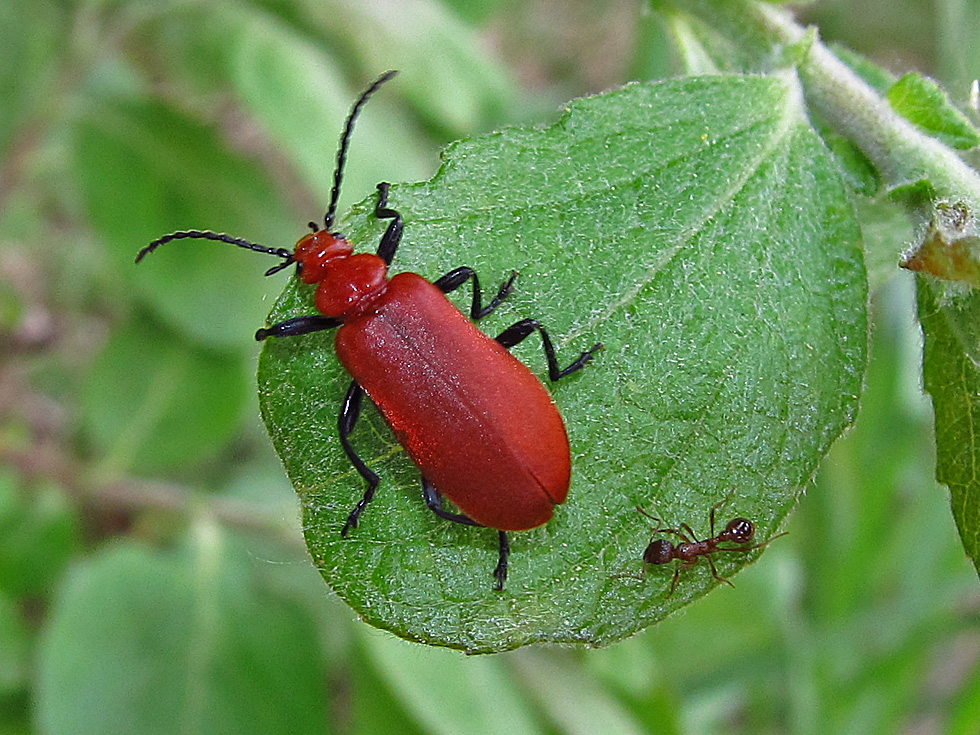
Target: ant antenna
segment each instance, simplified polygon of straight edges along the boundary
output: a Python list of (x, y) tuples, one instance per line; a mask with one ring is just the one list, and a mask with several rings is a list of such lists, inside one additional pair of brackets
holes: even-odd
[(376, 90), (383, 84), (399, 73), (395, 70), (390, 70), (377, 79), (371, 86), (366, 89), (354, 104), (347, 118), (340, 142), (330, 202), (325, 218), (325, 230), (331, 230), (335, 217), (342, 179), (344, 165), (346, 160), (349, 142), (354, 123), (362, 107)]
[(293, 253), (285, 249), (279, 248), (270, 248), (239, 238), (211, 231), (188, 230), (175, 232), (155, 240), (139, 251), (134, 262), (140, 263), (144, 257), (151, 253), (160, 246), (174, 240), (181, 239), (204, 239), (228, 243), (253, 251), (272, 255), (282, 258), (283, 262), (268, 270), (265, 275), (272, 275), (287, 267), (293, 262)]

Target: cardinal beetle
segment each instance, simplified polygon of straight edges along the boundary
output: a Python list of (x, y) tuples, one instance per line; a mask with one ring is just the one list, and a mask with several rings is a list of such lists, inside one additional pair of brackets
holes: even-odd
[[(534, 319), (521, 320), (492, 339), (472, 324), (494, 311), (513, 290), (517, 272), (513, 272), (484, 307), (476, 271), (459, 266), (432, 283), (409, 271), (388, 278), (387, 271), (404, 231), (401, 214), (387, 206), (389, 183), (379, 183), (375, 218), (390, 220), (375, 254), (353, 254), (353, 245), (340, 233), (332, 230), (350, 136), (357, 116), (370, 96), (397, 73), (389, 70), (364, 91), (350, 110), (340, 141), (330, 201), (322, 229), (311, 221), (312, 232), (299, 239), (293, 251), (267, 247), (214, 231), (180, 230), (154, 241), (138, 252), (137, 263), (159, 246), (176, 239), (210, 239), (282, 258), (265, 275), (273, 274), (295, 263), (299, 277), (307, 284), (317, 284), (315, 303), (318, 313), (289, 319), (258, 330), (255, 339), (291, 337), (336, 328), (336, 354), (353, 379), (342, 403), (338, 423), (340, 440), (347, 457), (369, 486), (340, 531), (344, 537), (357, 526), (381, 479), (355, 451), (349, 439), (360, 415), (364, 394), (373, 401), (405, 451), (421, 470), (423, 496), (429, 508), (441, 518), (458, 523), (495, 529), (499, 532), (499, 558), (494, 573), (497, 590), (503, 590), (508, 570), (509, 543), (506, 532), (535, 528), (549, 522), (555, 505), (565, 502), (570, 482), (570, 450), (564, 423), (548, 391), (525, 365), (507, 351), (536, 331), (542, 340), (551, 382), (581, 369), (602, 345), (598, 344), (561, 369), (547, 331)], [(472, 301), (468, 319), (444, 296), (472, 280)], [(462, 513), (446, 511), (441, 503), (446, 495)]]
[[(743, 553), (765, 546), (786, 532), (779, 534), (762, 543), (750, 545), (755, 533), (755, 526), (751, 520), (739, 517), (731, 520), (721, 532), (715, 535), (715, 511), (729, 499), (728, 496), (710, 509), (709, 516), (711, 537), (698, 541), (692, 529), (685, 523), (680, 523), (680, 529), (664, 528), (660, 525), (664, 522), (645, 511), (640, 505), (636, 506), (638, 511), (658, 524), (653, 534), (672, 534), (680, 538), (681, 542), (675, 545), (666, 539), (655, 539), (650, 542), (643, 554), (644, 565), (664, 565), (676, 559), (682, 561), (675, 570), (671, 586), (667, 598), (671, 597), (676, 589), (681, 569), (695, 564), (702, 556), (706, 558), (715, 579), (734, 587), (730, 580), (718, 574), (711, 555), (720, 552), (734, 552)], [(741, 544), (734, 547), (720, 547), (722, 543)]]

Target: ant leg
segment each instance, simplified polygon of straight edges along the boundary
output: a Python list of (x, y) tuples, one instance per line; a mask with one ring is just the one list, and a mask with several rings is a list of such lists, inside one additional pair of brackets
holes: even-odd
[(512, 293), (518, 273), (513, 270), (508, 280), (503, 283), (494, 297), (486, 307), (482, 307), (482, 297), (478, 278), (476, 273), (472, 268), (464, 266), (454, 269), (437, 280), (433, 284), (444, 293), (449, 293), (463, 285), (467, 280), (472, 279), (473, 283), (473, 295), (469, 318), (476, 321), (488, 315), (497, 308), (504, 299)]
[(655, 521), (657, 524), (658, 529), (663, 522), (660, 518), (654, 516), (650, 513), (645, 510), (642, 506), (636, 505), (636, 510), (649, 519)]
[(375, 210), (375, 218), (380, 219), (392, 219), (383, 235), (376, 254), (383, 259), (386, 264), (390, 264), (400, 243), (403, 230), (403, 221), (399, 212), (386, 206), (390, 184), (386, 182), (382, 182), (377, 185), (379, 197)]
[[(686, 529), (690, 535), (686, 534), (680, 530), (669, 528), (660, 528), (655, 530), (654, 534), (662, 533), (666, 533), (674, 535), (680, 538), (684, 543), (697, 543), (697, 539), (693, 535), (689, 528)], [(686, 526), (686, 524), (682, 524), (682, 528)]]
[[(442, 496), (426, 477), (422, 477), (422, 486), (424, 499), (429, 509), (439, 517), (449, 521), (466, 525), (484, 527), (465, 515), (452, 513), (444, 510), (442, 506)], [(510, 550), (508, 538), (505, 531), (499, 531), (499, 551), (498, 562), (493, 574), (497, 581), (495, 587), (496, 591), (503, 591), (508, 569), (508, 561)]]
[(766, 546), (776, 539), (783, 536), (788, 535), (789, 532), (781, 532), (765, 541), (750, 546), (733, 548), (732, 549), (724, 548), (718, 550), (723, 551), (747, 552), (758, 548), (762, 548)]
[(302, 335), (318, 331), (332, 329), (340, 326), (341, 322), (337, 319), (320, 315), (307, 315), (289, 319), (274, 324), (269, 327), (257, 330), (255, 337), (256, 341), (262, 341), (270, 337), (289, 337)]
[[(699, 542), (696, 535), (687, 523), (681, 523), (679, 527), (691, 537), (689, 539), (685, 538), (685, 540), (691, 542), (695, 543)], [(679, 534), (683, 539), (683, 534)]]
[(352, 381), (342, 405), (338, 420), (338, 426), (341, 443), (348, 458), (357, 471), (368, 482), (368, 487), (363, 496), (349, 516), (341, 532), (341, 536), (346, 536), (352, 529), (357, 527), (360, 515), (371, 501), (380, 482), (380, 477), (359, 457), (349, 441), (349, 437), (359, 419), (362, 400), (364, 393), (363, 389), (356, 381)]
[(531, 319), (526, 319), (516, 323), (497, 336), (496, 340), (503, 346), (509, 349), (527, 338), (536, 329), (541, 335), (549, 370), (549, 379), (553, 382), (580, 369), (591, 360), (594, 353), (603, 347), (599, 342), (587, 351), (581, 353), (579, 357), (569, 365), (563, 369), (559, 367), (553, 345), (547, 332), (537, 320)]
[(676, 589), (678, 583), (680, 572), (680, 564), (675, 569), (675, 570), (669, 592), (665, 598), (665, 600), (670, 599), (673, 595)]
[(636, 507), (639, 512), (648, 518), (656, 522), (657, 526), (653, 531), (654, 534), (663, 533), (669, 533), (678, 536), (683, 541), (687, 543), (693, 543), (697, 542), (695, 534), (685, 522), (680, 525), (683, 530), (663, 527), (663, 520), (654, 516), (638, 505)]
[(720, 576), (718, 573), (711, 556), (707, 555), (706, 557), (708, 561), (713, 575), (715, 579), (719, 581), (727, 584), (734, 589), (735, 585), (727, 578)]
[(715, 530), (715, 516), (716, 510), (726, 504), (733, 496), (736, 490), (733, 487), (728, 494), (711, 508), (709, 514), (711, 537), (712, 538), (716, 537)]

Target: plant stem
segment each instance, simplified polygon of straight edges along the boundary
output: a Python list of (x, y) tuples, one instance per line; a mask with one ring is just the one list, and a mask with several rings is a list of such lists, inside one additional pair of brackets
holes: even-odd
[[(836, 130), (857, 144), (879, 169), (889, 189), (912, 186), (923, 180), (928, 181), (940, 197), (970, 202), (975, 210), (980, 209), (980, 176), (962, 161), (953, 150), (920, 131), (896, 112), (886, 100), (882, 98), (823, 44), (815, 39), (800, 65), (800, 74), (807, 99)], [(767, 3), (757, 3), (757, 12), (780, 43), (788, 45), (801, 42), (806, 31), (784, 11)]]
[(739, 51), (735, 63), (743, 71), (772, 64), (786, 48), (799, 47), (798, 71), (806, 99), (830, 126), (856, 144), (878, 169), (888, 190), (892, 192), (926, 182), (939, 198), (968, 203), (974, 211), (980, 211), (980, 176), (962, 161), (953, 150), (919, 130), (892, 109), (891, 105), (785, 11), (774, 4), (752, 0), (742, 3), (725, 0), (675, 0), (671, 5), (675, 13), (679, 9), (688, 13), (710, 34), (723, 38)]

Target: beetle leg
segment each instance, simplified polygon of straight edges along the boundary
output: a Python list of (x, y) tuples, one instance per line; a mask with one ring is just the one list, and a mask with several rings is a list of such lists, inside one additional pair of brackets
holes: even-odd
[(382, 182), (377, 185), (379, 197), (375, 210), (375, 217), (379, 219), (392, 219), (383, 235), (376, 254), (383, 259), (386, 264), (390, 264), (400, 243), (403, 230), (403, 221), (399, 212), (387, 207), (387, 199), (390, 186), (389, 182)]
[(603, 347), (599, 342), (587, 351), (581, 353), (575, 361), (563, 369), (559, 367), (553, 345), (547, 332), (536, 319), (526, 319), (516, 323), (497, 336), (496, 340), (507, 349), (521, 342), (536, 330), (540, 333), (549, 369), (549, 378), (553, 382), (580, 369), (591, 360), (594, 353)]
[(423, 476), (422, 481), (423, 496), (427, 505), (432, 512), (441, 518), (453, 522), (473, 526), (482, 526), (465, 515), (452, 513), (443, 509), (442, 504), (442, 494)]
[(353, 430), (359, 418), (362, 400), (364, 393), (363, 389), (356, 381), (352, 381), (344, 400), (342, 406), (338, 421), (339, 436), (344, 450), (348, 458), (358, 472), (368, 482), (368, 487), (363, 496), (349, 516), (341, 532), (341, 536), (346, 536), (350, 530), (357, 526), (360, 515), (373, 498), (376, 489), (380, 481), (380, 477), (372, 470), (366, 464), (358, 455), (350, 443), (349, 436)]
[(258, 330), (255, 335), (256, 341), (262, 341), (269, 337), (288, 337), (302, 335), (318, 331), (332, 329), (340, 326), (341, 322), (337, 319), (320, 315), (307, 315), (289, 319)]
[[(442, 508), (442, 495), (426, 478), (422, 477), (423, 496), (429, 509), (438, 516), (446, 520), (466, 525), (484, 527), (463, 514), (450, 513)], [(503, 592), (508, 570), (508, 561), (510, 550), (508, 538), (505, 531), (498, 531), (499, 537), (499, 550), (498, 563), (493, 573), (497, 581), (495, 589)]]
[(496, 309), (505, 298), (513, 292), (516, 279), (518, 275), (517, 271), (512, 271), (509, 279), (502, 284), (497, 293), (486, 307), (482, 307), (482, 296), (478, 278), (476, 272), (470, 267), (463, 266), (455, 269), (446, 274), (433, 283), (444, 293), (449, 293), (463, 285), (467, 280), (472, 279), (473, 283), (473, 295), (469, 318), (476, 321), (488, 315)]
[(498, 564), (493, 573), (498, 582), (495, 588), (498, 591), (503, 591), (508, 571), (508, 562), (510, 550), (508, 537), (505, 531), (499, 531), (499, 551)]

